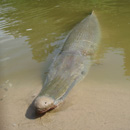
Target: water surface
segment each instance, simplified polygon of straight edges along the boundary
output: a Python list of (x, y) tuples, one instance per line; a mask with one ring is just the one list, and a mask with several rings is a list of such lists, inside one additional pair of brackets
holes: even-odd
[[(130, 80), (130, 33), (130, 0), (99, 0), (101, 1), (95, 0), (54, 0), (27, 0), (29, 1), (21, 0), (1, 0), (0, 3), (0, 87), (1, 93), (0, 98), (1, 106), (4, 106), (1, 110), (4, 119), (2, 125), (3, 129), (16, 129), (19, 123), (19, 130), (23, 128), (23, 125), (20, 124), (21, 119), (23, 124), (30, 123), (23, 118), (25, 114), (27, 108), (31, 102), (31, 96), (35, 95), (36, 96), (41, 88), (43, 80), (43, 76), (45, 76), (46, 68), (46, 62), (50, 60), (49, 65), (51, 62), (51, 58), (60, 50), (69, 31), (78, 23), (84, 18), (93, 10), (94, 10), (99, 20), (101, 29), (102, 35), (100, 46), (96, 57), (93, 65), (87, 77), (83, 82), (83, 86), (88, 86), (88, 90), (93, 88), (92, 86), (99, 86), (104, 90), (102, 93), (109, 88), (111, 89), (108, 91), (115, 91), (115, 93), (120, 90), (122, 91), (116, 95), (121, 96), (121, 92), (125, 95), (130, 95), (125, 93), (129, 92)], [(76, 103), (75, 94), (77, 92), (78, 101), (80, 99), (86, 98), (81, 91), (85, 91), (86, 87), (81, 88), (82, 83), (71, 92), (68, 102)], [(119, 126), (117, 124), (122, 124), (121, 128), (125, 129), (129, 128), (127, 122), (129, 118), (127, 115), (130, 111), (123, 111), (126, 115), (126, 124), (119, 121), (115, 126)], [(24, 106), (21, 117), (17, 117), (17, 110), (20, 106)], [(65, 120), (61, 114), (58, 121), (49, 124), (51, 129), (60, 119)], [(81, 125), (80, 129), (84, 129), (86, 126), (80, 122), (79, 126)], [(124, 99), (124, 104), (128, 103), (127, 99), (130, 99), (129, 96)], [(119, 110), (116, 116), (120, 118), (119, 112), (123, 110)], [(18, 108), (13, 104), (18, 101), (20, 102), (17, 104)], [(9, 119), (7, 115), (11, 115), (10, 116), (15, 119)], [(79, 127), (74, 127), (72, 122), (72, 126), (75, 130)], [(66, 125), (67, 121), (63, 123), (63, 127)], [(90, 127), (96, 122), (92, 121)], [(63, 109), (63, 115), (65, 114), (66, 110)], [(25, 124), (26, 128), (32, 128)], [(4, 108), (9, 112), (5, 113)], [(79, 119), (82, 123), (85, 120)], [(102, 106), (105, 102), (100, 102)], [(108, 128), (114, 129), (114, 126)], [(100, 122), (97, 127), (101, 126)], [(70, 121), (74, 120), (70, 117)], [(7, 122), (7, 126), (3, 123)], [(130, 107), (127, 105), (126, 109)], [(107, 112), (110, 114), (112, 111)], [(79, 104), (83, 106), (83, 103)], [(9, 109), (15, 109), (12, 111)], [(78, 114), (80, 115), (80, 109)], [(39, 129), (43, 126), (41, 126), (37, 129)], [(56, 129), (60, 129), (58, 126)], [(70, 111), (68, 112), (73, 115)], [(119, 106), (120, 103), (116, 105)], [(106, 117), (108, 116), (106, 112)], [(108, 121), (112, 120), (110, 118)], [(94, 91), (96, 88), (94, 87)], [(105, 98), (105, 96), (101, 95)]]

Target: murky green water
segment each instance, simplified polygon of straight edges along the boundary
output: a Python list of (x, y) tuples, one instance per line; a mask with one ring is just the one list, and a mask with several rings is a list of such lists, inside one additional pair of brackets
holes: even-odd
[[(36, 1), (28, 0), (29, 1), (21, 0), (18, 1), (14, 0), (10, 0), (6, 1), (2, 0), (0, 2), (0, 72), (0, 79), (2, 84), (8, 80), (14, 80), (19, 83), (22, 80), (35, 80), (41, 78), (41, 72), (46, 61), (49, 55), (53, 53), (56, 49), (62, 46), (64, 39), (69, 31), (80, 21), (92, 10), (96, 11), (101, 27), (102, 33), (102, 37), (100, 49), (98, 56), (99, 60), (104, 60), (107, 53), (112, 52), (109, 56), (109, 58), (113, 58), (111, 61), (109, 68), (110, 74), (111, 75), (118, 73), (117, 75), (123, 78), (130, 79), (130, 42), (130, 5), (130, 0), (100, 0), (100, 2), (97, 0), (66, 0), (62, 1), (58, 0), (52, 1), (54, 0), (34, 0)], [(117, 63), (118, 60), (121, 63), (113, 68), (113, 65)], [(113, 57), (116, 52), (117, 57), (114, 58)], [(103, 72), (104, 76), (107, 75)], [(101, 70), (105, 72), (107, 70)]]
[[(12, 130), (16, 129), (25, 130), (53, 129), (60, 130), (70, 129), (71, 128), (75, 130), (90, 128), (91, 129), (109, 130), (122, 129), (122, 130), (129, 129), (130, 112), (130, 108), (129, 104), (130, 96), (130, 53), (130, 0), (0, 0), (0, 107), (1, 105), (0, 111), (1, 115), (0, 122), (0, 126), (5, 130)], [(46, 74), (46, 69), (51, 60), (54, 56), (61, 48), (68, 33), (71, 29), (91, 12), (93, 10), (94, 10), (98, 18), (100, 24), (102, 35), (100, 47), (96, 58), (94, 62), (96, 62), (91, 68), (88, 75), (85, 80), (81, 82), (77, 88), (68, 95), (69, 98), (63, 106), (63, 110), (58, 113), (52, 113), (49, 118), (43, 117), (43, 122), (40, 127), (38, 120), (31, 121), (24, 117), (29, 105), (32, 101), (31, 98), (37, 95), (42, 86), (43, 78)], [(65, 110), (64, 106), (67, 107)]]
[[(120, 66), (124, 71), (124, 73), (119, 73), (119, 69), (111, 70), (111, 74), (118, 72), (120, 75), (130, 77), (130, 62), (129, 58), (130, 54), (130, 41), (129, 37), (130, 33), (130, 10), (129, 12), (130, 2), (128, 1), (116, 1), (104, 0), (99, 2), (93, 1), (31, 1), (17, 1), (1, 1), (0, 6), (1, 4), (0, 11), (1, 15), (0, 22), (0, 58), (1, 79), (8, 80), (8, 77), (13, 79), (15, 78), (20, 79), (26, 77), (26, 78), (36, 74), (39, 75), (42, 68), (43, 63), (47, 58), (55, 49), (59, 47), (63, 44), (63, 40), (67, 34), (73, 26), (85, 17), (91, 10), (95, 10), (101, 25), (102, 33), (102, 38), (99, 55), (103, 60), (104, 54), (108, 52), (108, 50), (114, 51), (114, 53), (117, 53), (120, 58), (120, 62), (124, 62)], [(112, 61), (116, 63), (117, 59), (116, 58)], [(110, 58), (114, 56), (111, 54)], [(117, 69), (119, 65), (118, 63)]]

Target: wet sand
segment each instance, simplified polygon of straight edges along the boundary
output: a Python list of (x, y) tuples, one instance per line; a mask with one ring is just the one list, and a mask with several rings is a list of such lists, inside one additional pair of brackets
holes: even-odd
[[(130, 126), (129, 121), (130, 123), (130, 97), (129, 84), (120, 83), (114, 84), (110, 83), (110, 84), (106, 83), (102, 84), (97, 81), (93, 81), (89, 79), (86, 79), (75, 87), (71, 92), (62, 105), (58, 108), (52, 111), (47, 113), (40, 118), (34, 119), (28, 119), (25, 115), (28, 108), (33, 99), (40, 89), (40, 87), (36, 88), (32, 87), (33, 88), (25, 88), (11, 89), (7, 96), (0, 102), (0, 106), (4, 106), (0, 110), (1, 115), (0, 122), (1, 130), (15, 130), (19, 129), (20, 130), (42, 130), (40, 129), (49, 130), (69, 130), (67, 129), (76, 130), (104, 130), (129, 130)], [(121, 87), (124, 86), (124, 88)]]
[[(31, 110), (27, 112), (29, 106), (33, 100), (39, 92), (42, 86), (41, 80), (36, 80), (29, 82), (24, 82), (18, 85), (19, 87), (12, 87), (19, 84), (13, 82), (13, 86), (8, 87), (8, 91), (2, 88), (0, 93), (1, 97), (0, 106), (1, 106), (0, 113), (1, 115), (0, 120), (0, 124), (1, 130), (53, 130), (80, 130), (129, 130), (130, 128), (130, 87), (130, 81), (119, 77), (122, 75), (118, 73), (120, 68), (117, 69), (117, 73), (113, 74), (114, 69), (114, 64), (119, 66), (121, 65), (117, 60), (116, 64), (112, 61), (116, 58), (118, 60), (120, 56), (110, 51), (108, 54), (106, 54), (105, 60), (98, 65), (94, 64), (91, 68), (87, 77), (76, 86), (72, 90), (67, 97), (61, 106), (47, 113), (43, 116), (39, 118), (35, 118), (33, 114), (32, 116)], [(9, 81), (5, 84), (9, 86)], [(110, 58), (110, 55), (113, 55), (113, 58)], [(113, 80), (114, 76), (116, 78)], [(111, 68), (111, 73), (110, 71)]]
[[(0, 19), (0, 95), (0, 130), (130, 130), (130, 51), (130, 37), (129, 39), (130, 31), (130, 11), (129, 7), (130, 3), (128, 0), (124, 2), (115, 0), (89, 1), (53, 1), (21, 1), (21, 2), (15, 0), (11, 1), (1, 1), (0, 11), (2, 15)], [(94, 10), (98, 17), (101, 26), (102, 38), (98, 60), (99, 65), (97, 63), (92, 66), (86, 78), (73, 88), (61, 106), (39, 118), (35, 117), (33, 109), (30, 105), (41, 89), (43, 82), (42, 76), (44, 64), (50, 55), (52, 55), (56, 48), (58, 49), (62, 44), (64, 39), (70, 30), (90, 12), (90, 10)]]

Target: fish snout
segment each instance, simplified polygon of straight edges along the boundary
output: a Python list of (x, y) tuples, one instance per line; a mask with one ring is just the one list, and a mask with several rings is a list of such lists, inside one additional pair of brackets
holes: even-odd
[(55, 108), (57, 106), (55, 105), (54, 104), (54, 99), (50, 98), (52, 97), (42, 96), (40, 96), (36, 98), (34, 103), (35, 109), (36, 107), (36, 111), (38, 114), (42, 114), (46, 112)]

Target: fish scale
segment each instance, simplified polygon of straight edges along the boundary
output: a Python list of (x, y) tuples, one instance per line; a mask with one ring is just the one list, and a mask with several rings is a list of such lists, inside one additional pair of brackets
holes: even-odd
[(44, 85), (39, 95), (36, 99), (35, 102), (35, 106), (37, 109), (37, 111), (39, 111), (43, 113), (51, 109), (51, 108), (55, 108), (67, 95), (72, 88), (76, 84), (85, 77), (88, 72), (92, 62), (92, 58), (95, 53), (100, 37), (100, 30), (98, 21), (93, 11), (92, 13), (73, 28), (65, 42), (61, 52), (60, 52), (52, 63), (49, 69), (49, 71)]

